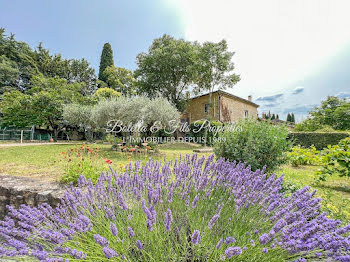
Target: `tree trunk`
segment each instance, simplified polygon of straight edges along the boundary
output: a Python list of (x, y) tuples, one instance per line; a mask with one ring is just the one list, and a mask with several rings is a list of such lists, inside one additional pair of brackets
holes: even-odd
[(53, 128), (53, 136), (54, 134), (53, 138), (55, 142), (57, 142), (58, 132), (59, 132), (58, 128)]

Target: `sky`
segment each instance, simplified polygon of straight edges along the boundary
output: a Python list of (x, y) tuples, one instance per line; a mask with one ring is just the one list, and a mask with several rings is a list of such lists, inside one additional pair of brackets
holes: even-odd
[(129, 1), (113, 0), (94, 1), (90, 0), (60, 1), (35, 0), (37, 1), (0, 0), (0, 27), (4, 27), (9, 32), (15, 33), (17, 39), (27, 41), (33, 48), (41, 42), (54, 53), (61, 53), (67, 58), (86, 58), (97, 70), (102, 47), (105, 42), (110, 42), (114, 51), (115, 65), (132, 69), (136, 69), (135, 58), (138, 53), (146, 51), (154, 39), (166, 33), (178, 38), (201, 42), (227, 40), (231, 51), (235, 52), (233, 60), (236, 66), (236, 71), (241, 77), (241, 81), (228, 91), (244, 98), (251, 94), (255, 102), (260, 105), (259, 112), (278, 113), (282, 119), (290, 112), (295, 112), (298, 121), (306, 117), (308, 111), (318, 104), (329, 95), (344, 97), (350, 97), (350, 17), (347, 12), (350, 8), (350, 1), (346, 0), (181, 0), (133, 0)]

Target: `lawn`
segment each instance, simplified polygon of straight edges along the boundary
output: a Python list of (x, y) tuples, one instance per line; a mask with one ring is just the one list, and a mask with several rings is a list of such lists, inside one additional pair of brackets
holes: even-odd
[[(41, 179), (58, 181), (64, 172), (64, 161), (61, 153), (65, 152), (74, 147), (74, 145), (58, 145), (29, 146), (0, 148), (0, 173), (37, 178)], [(318, 190), (317, 195), (326, 200), (322, 202), (326, 207), (328, 212), (332, 212), (333, 217), (350, 220), (350, 179), (334, 176), (329, 178), (327, 182), (318, 185), (314, 183), (315, 177), (314, 173), (320, 167), (314, 166), (305, 166), (293, 167), (290, 165), (283, 165), (277, 172), (278, 175), (285, 173), (285, 180), (293, 182), (301, 187), (308, 185)], [(128, 153), (124, 153), (112, 151), (110, 145), (100, 144), (93, 144), (89, 146), (100, 150), (99, 157), (103, 159), (109, 159), (113, 162), (111, 166), (118, 170), (122, 166), (130, 162), (139, 160), (143, 163), (147, 162), (150, 158), (157, 160), (163, 160), (165, 156), (168, 160), (177, 158), (179, 155), (192, 154), (194, 149), (198, 148), (198, 145), (176, 143), (178, 144), (168, 144), (159, 146), (159, 154), (153, 156)], [(208, 156), (208, 153), (198, 155)]]
[[(27, 146), (15, 147), (8, 147), (0, 148), (0, 173), (37, 178), (48, 180), (59, 180), (64, 171), (64, 161), (61, 153), (75, 147), (75, 145), (58, 145)], [(113, 163), (111, 167), (118, 168), (122, 165), (127, 164), (130, 160), (135, 161), (139, 160), (143, 163), (147, 162), (150, 157), (157, 160), (161, 160), (165, 157), (168, 159), (174, 159), (180, 155), (190, 154), (193, 153), (193, 149), (198, 148), (198, 145), (184, 144), (160, 145), (159, 147), (160, 153), (154, 156), (152, 156), (141, 154), (124, 153), (112, 151), (110, 145), (98, 144), (93, 144), (89, 146), (100, 150), (99, 157), (103, 159), (110, 159)], [(206, 154), (199, 154), (202, 155), (209, 155), (208, 153)]]
[(285, 176), (285, 180), (290, 181), (294, 183), (300, 187), (309, 186), (317, 190), (317, 196), (323, 199), (322, 203), (328, 213), (329, 212), (335, 218), (337, 218), (350, 221), (350, 178), (340, 177), (335, 175), (331, 177), (327, 178), (326, 182), (318, 183), (316, 181), (316, 177), (315, 173), (320, 167), (311, 165), (294, 167), (290, 165), (283, 165), (276, 173), (279, 175), (283, 173)]

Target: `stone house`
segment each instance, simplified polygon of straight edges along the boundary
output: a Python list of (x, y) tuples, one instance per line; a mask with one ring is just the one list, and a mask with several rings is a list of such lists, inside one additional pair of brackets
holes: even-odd
[(209, 106), (209, 94), (206, 94), (191, 98), (184, 112), (181, 117), (181, 121), (184, 122), (191, 123), (198, 120), (206, 119), (208, 112), (211, 120), (223, 122), (234, 122), (240, 119), (247, 118), (258, 118), (258, 113), (257, 108), (260, 106), (252, 102), (252, 97), (248, 95), (248, 99), (244, 99), (240, 97), (236, 96), (224, 91), (219, 90), (212, 93), (211, 101), (212, 103), (212, 107)]

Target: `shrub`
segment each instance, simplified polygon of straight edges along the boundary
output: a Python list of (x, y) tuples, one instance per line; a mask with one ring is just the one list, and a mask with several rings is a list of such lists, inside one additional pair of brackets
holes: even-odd
[(321, 159), (320, 158), (320, 151), (318, 151), (313, 145), (309, 148), (303, 148), (299, 146), (296, 146), (291, 149), (291, 151), (287, 153), (287, 158), (290, 163), (294, 166), (305, 165), (315, 165), (320, 164)]
[(71, 183), (76, 184), (80, 176), (82, 175), (96, 183), (101, 173), (101, 170), (105, 170), (108, 169), (108, 164), (112, 164), (110, 160), (103, 161), (98, 155), (100, 151), (98, 148), (90, 148), (89, 145), (84, 145), (80, 146), (76, 146), (70, 149), (66, 152), (62, 152), (61, 155), (63, 156), (64, 168), (64, 173), (61, 178), (61, 182), (66, 183)]
[(285, 161), (285, 152), (290, 148), (290, 144), (287, 140), (288, 131), (286, 127), (272, 125), (268, 122), (262, 121), (261, 122), (249, 119), (246, 119), (238, 122), (235, 131), (227, 130), (219, 135), (217, 142), (214, 145), (214, 150), (217, 157), (223, 157), (231, 161), (240, 161), (249, 164), (253, 170), (260, 169), (266, 166), (268, 172), (273, 170)]
[(340, 141), (338, 145), (330, 146), (321, 151), (322, 168), (315, 173), (319, 176), (319, 180), (324, 181), (326, 180), (326, 176), (330, 176), (334, 174), (338, 174), (342, 177), (350, 177), (350, 138), (348, 137)]
[(332, 132), (328, 133), (324, 132), (293, 132), (288, 135), (288, 138), (294, 142), (294, 144), (296, 144), (306, 148), (311, 146), (315, 146), (317, 150), (321, 150), (329, 145), (334, 145), (339, 143), (339, 141), (347, 137), (349, 137), (349, 134), (345, 132)]
[[(209, 145), (213, 145), (214, 140), (218, 137), (218, 132), (215, 132), (215, 129), (222, 126), (222, 122), (213, 121), (203, 120), (199, 120), (190, 124), (190, 131), (189, 135), (191, 138), (195, 138), (195, 140), (197, 143)], [(205, 142), (205, 131), (207, 128), (207, 139)], [(210, 126), (210, 127), (206, 128), (206, 125), (207, 127), (209, 122)]]
[(179, 160), (162, 163), (151, 160), (141, 168), (140, 163), (128, 167), (125, 172), (118, 174), (114, 172), (102, 174), (95, 186), (82, 176), (79, 180), (79, 187), (68, 187), (60, 206), (54, 209), (45, 203), (36, 208), (24, 206), (17, 210), (10, 206), (8, 215), (0, 224), (1, 239), (0, 257), (15, 257), (27, 261), (31, 258), (46, 261), (82, 260), (87, 261), (117, 261), (123, 259), (127, 261), (217, 261), (229, 259), (233, 261), (304, 261), (308, 259), (345, 261), (350, 254), (347, 236), (350, 230), (350, 226), (339, 227), (340, 222), (330, 219), (324, 214), (319, 214), (320, 200), (313, 197), (316, 192), (308, 192), (308, 186), (287, 197), (280, 192), (283, 176), (277, 178), (273, 175), (268, 178), (262, 171), (253, 172), (242, 164), (226, 162), (222, 159), (214, 162), (213, 157), (197, 159), (197, 155), (187, 156)]

